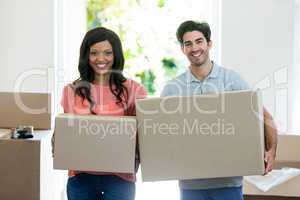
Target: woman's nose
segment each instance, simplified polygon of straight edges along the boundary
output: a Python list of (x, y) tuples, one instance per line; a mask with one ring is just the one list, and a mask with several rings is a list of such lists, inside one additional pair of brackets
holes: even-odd
[(99, 61), (103, 61), (105, 58), (104, 54), (101, 52), (99, 52), (96, 57), (96, 60)]

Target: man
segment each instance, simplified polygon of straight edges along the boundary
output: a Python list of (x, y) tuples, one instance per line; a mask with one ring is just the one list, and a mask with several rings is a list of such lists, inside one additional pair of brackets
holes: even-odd
[[(192, 21), (187, 21), (182, 23), (177, 30), (177, 38), (181, 45), (182, 52), (186, 55), (190, 63), (190, 65), (187, 71), (169, 82), (163, 89), (161, 96), (186, 96), (196, 94), (202, 94), (206, 93), (249, 89), (248, 85), (236, 72), (222, 67), (210, 60), (209, 52), (212, 46), (212, 42), (210, 39), (211, 33), (209, 25), (206, 23), (200, 23)], [(243, 200), (242, 185), (242, 177), (229, 177), (227, 178), (215, 178), (207, 179), (185, 180), (179, 181), (180, 191), (182, 200), (204, 200), (208, 199), (219, 200)], [(271, 115), (264, 109), (265, 135), (266, 141), (265, 164), (265, 175), (272, 170), (273, 164), (275, 158), (277, 142), (277, 131)]]

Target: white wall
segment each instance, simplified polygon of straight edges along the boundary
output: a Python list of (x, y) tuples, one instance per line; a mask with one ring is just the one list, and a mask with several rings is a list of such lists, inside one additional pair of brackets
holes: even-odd
[(19, 87), (24, 91), (41, 91), (45, 92), (53, 88), (54, 46), (54, 1), (50, 0), (28, 0), (24, 1), (16, 0), (0, 0), (0, 24), (1, 28), (0, 35), (0, 64), (1, 70), (0, 91), (13, 91), (15, 87)]
[[(85, 5), (85, 0), (0, 0), (0, 69), (1, 67), (0, 91), (13, 91), (20, 90), (24, 92), (51, 92), (53, 96), (52, 101), (54, 106), (53, 113), (58, 110), (61, 91), (66, 79), (70, 79), (75, 77), (71, 69), (77, 68), (80, 44), (84, 34), (86, 26)], [(55, 191), (50, 199), (65, 199), (66, 173), (62, 171), (56, 171), (53, 175), (54, 181), (48, 180), (48, 186)]]
[(222, 0), (222, 23), (221, 42), (222, 40), (221, 50), (222, 54), (221, 59), (222, 64), (226, 67), (231, 68), (237, 71), (254, 87), (258, 87), (263, 89), (263, 97), (265, 106), (272, 112), (276, 119), (281, 131), (284, 132), (288, 130), (288, 90), (288, 78), (289, 70), (292, 66), (293, 60), (294, 24), (294, 17), (295, 13), (294, 6), (294, 0), (253, 0), (249, 1), (231, 0)]
[(289, 114), (290, 127), (289, 127), (291, 132), (300, 134), (300, 125), (299, 121), (300, 117), (300, 91), (299, 87), (300, 83), (300, 75), (299, 77), (300, 71), (300, 22), (300, 0), (295, 0), (295, 11), (294, 24), (295, 28), (294, 33), (294, 58), (293, 66), (291, 70), (289, 70), (289, 100), (290, 98), (289, 105), (289, 110), (290, 116)]

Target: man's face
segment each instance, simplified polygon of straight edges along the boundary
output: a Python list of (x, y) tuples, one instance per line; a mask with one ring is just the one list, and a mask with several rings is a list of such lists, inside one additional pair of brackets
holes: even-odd
[(209, 59), (209, 51), (213, 42), (207, 42), (207, 41), (202, 33), (198, 31), (192, 31), (190, 32), (186, 32), (183, 36), (183, 41), (182, 50), (185, 55), (186, 55), (190, 62), (192, 67), (200, 67), (204, 65)]

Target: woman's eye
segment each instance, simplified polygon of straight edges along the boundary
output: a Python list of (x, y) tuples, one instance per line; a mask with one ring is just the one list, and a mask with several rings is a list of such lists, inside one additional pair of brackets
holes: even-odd
[(90, 52), (90, 55), (96, 56), (97, 54), (97, 52)]
[(106, 55), (112, 55), (113, 52), (112, 51), (108, 51), (103, 53)]

